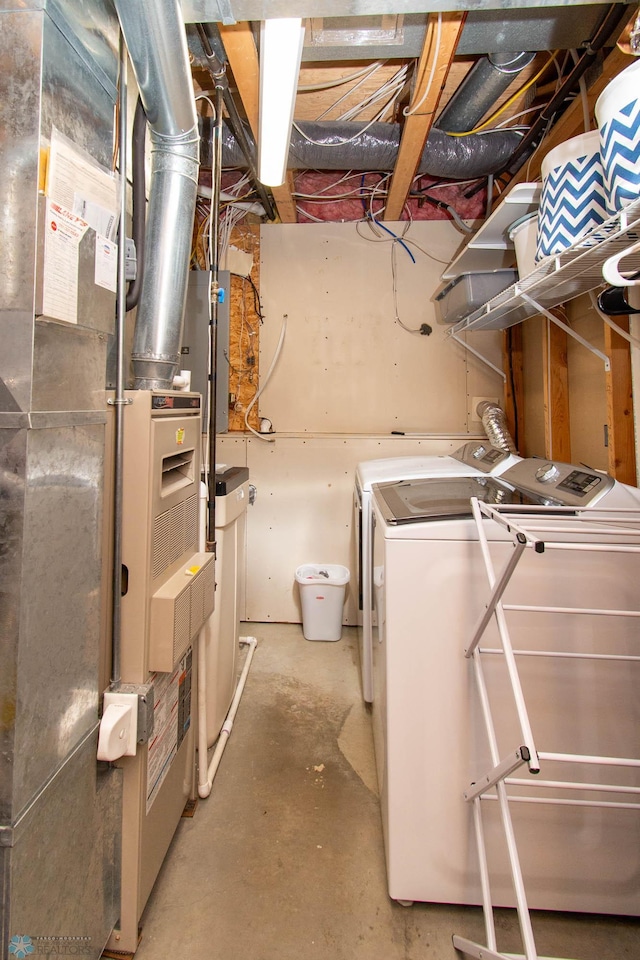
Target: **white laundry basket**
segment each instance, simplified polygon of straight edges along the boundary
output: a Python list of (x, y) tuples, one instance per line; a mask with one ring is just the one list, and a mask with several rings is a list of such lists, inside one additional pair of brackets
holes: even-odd
[(346, 586), (350, 578), (349, 569), (341, 565), (331, 564), (305, 564), (298, 567), (295, 576), (299, 587), (302, 609), (304, 639), (316, 641), (336, 641), (341, 639), (342, 627), (342, 615), (345, 598)]

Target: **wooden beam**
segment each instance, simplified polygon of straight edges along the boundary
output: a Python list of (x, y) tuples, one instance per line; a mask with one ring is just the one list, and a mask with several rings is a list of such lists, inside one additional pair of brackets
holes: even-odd
[(503, 367), (506, 377), (504, 386), (503, 403), (508, 428), (520, 454), (525, 457), (524, 406), (524, 369), (523, 358), (522, 325), (518, 324), (503, 331)]
[[(556, 460), (571, 463), (571, 454), (567, 350), (567, 333), (547, 318), (542, 318), (542, 336), (544, 413), (545, 427), (545, 456)], [(561, 307), (556, 307), (551, 310), (566, 324), (566, 311)]]
[[(636, 485), (636, 470), (633, 401), (630, 344), (605, 323), (604, 330), (605, 343), (604, 350), (610, 359), (610, 371), (606, 372), (606, 388), (608, 431), (608, 472), (618, 480), (632, 485)], [(616, 322), (625, 332), (629, 332), (629, 320), (624, 317), (617, 317)]]
[(432, 82), (425, 100), (414, 114), (410, 114), (405, 121), (396, 163), (390, 187), (383, 220), (396, 220), (400, 218), (429, 133), (431, 129), (464, 22), (466, 13), (444, 13), (442, 17), (440, 44), (436, 51), (437, 15), (430, 15), (423, 48), (417, 70), (417, 81), (411, 103), (419, 103), (427, 88), (434, 60), (437, 56)]
[(256, 143), (258, 139), (259, 127), (259, 78), (260, 74), (258, 55), (252, 31), (248, 21), (230, 25), (218, 24), (218, 28), (241, 100)]
[[(218, 28), (241, 100), (256, 143), (259, 135), (259, 79), (260, 75), (258, 55), (253, 35), (249, 23), (241, 22), (233, 25), (218, 24)], [(280, 219), (284, 223), (293, 223), (297, 221), (296, 206), (292, 195), (293, 187), (293, 177), (289, 173), (285, 184), (271, 189)]]

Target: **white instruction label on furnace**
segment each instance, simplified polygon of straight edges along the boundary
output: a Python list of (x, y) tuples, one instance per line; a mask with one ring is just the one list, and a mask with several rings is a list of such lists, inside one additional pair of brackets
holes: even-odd
[(45, 219), (44, 243), (43, 302), (43, 314), (51, 318), (77, 324), (79, 245), (88, 227), (87, 223), (51, 200), (47, 200)]

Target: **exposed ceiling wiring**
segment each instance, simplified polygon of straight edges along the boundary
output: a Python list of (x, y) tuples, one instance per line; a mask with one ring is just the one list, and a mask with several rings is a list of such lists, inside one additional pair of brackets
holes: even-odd
[(318, 83), (302, 85), (298, 86), (297, 93), (302, 94), (312, 92), (317, 92), (336, 87), (370, 74), (386, 63), (386, 61), (377, 61), (353, 73), (330, 80), (325, 81)]
[(351, 107), (337, 118), (337, 120), (350, 120), (354, 119), (358, 116), (366, 109), (391, 94), (391, 98), (389, 102), (395, 101), (405, 85), (408, 70), (408, 66), (404, 65), (387, 81), (375, 91), (370, 94), (359, 103)]
[(403, 112), (404, 116), (407, 117), (414, 115), (427, 99), (432, 85), (439, 58), (439, 54), (441, 42), (442, 18), (442, 14), (438, 13), (436, 32), (436, 38), (435, 49), (433, 53), (431, 67), (426, 87), (419, 101), (413, 105), (410, 104)]
[(363, 77), (351, 89), (347, 91), (333, 103), (326, 108), (315, 120), (318, 121), (323, 119), (334, 109), (345, 101), (385, 64), (387, 61), (376, 61)]
[(387, 108), (385, 107), (382, 112), (377, 115), (362, 128), (352, 137), (348, 139), (342, 139), (331, 142), (320, 142), (313, 139), (306, 134), (294, 120), (293, 126), (303, 138), (303, 139), (312, 144), (317, 146), (330, 148), (335, 147), (341, 147), (354, 142), (358, 139), (375, 123), (381, 120)]

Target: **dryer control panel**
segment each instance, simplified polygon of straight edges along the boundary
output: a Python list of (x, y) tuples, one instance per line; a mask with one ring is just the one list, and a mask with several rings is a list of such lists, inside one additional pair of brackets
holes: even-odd
[(477, 441), (469, 441), (453, 453), (452, 457), (465, 464), (487, 473), (491, 473), (498, 464), (502, 463), (510, 457), (509, 453), (492, 446), (488, 440), (479, 440)]
[(612, 489), (615, 480), (607, 474), (598, 472), (585, 467), (538, 459), (522, 459), (510, 467), (501, 476), (507, 482), (526, 491), (551, 498), (557, 502), (571, 506), (580, 506), (593, 505)]

